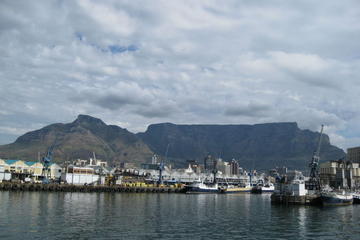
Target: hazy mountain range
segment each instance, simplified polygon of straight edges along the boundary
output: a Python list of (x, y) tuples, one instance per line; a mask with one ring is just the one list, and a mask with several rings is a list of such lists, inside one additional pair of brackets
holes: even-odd
[[(87, 159), (95, 152), (98, 158), (106, 160), (112, 165), (121, 162), (132, 162), (138, 164), (151, 161), (151, 157), (155, 152), (168, 162), (176, 166), (186, 166), (186, 160), (195, 160), (202, 162), (207, 153), (227, 160), (234, 158), (239, 160), (241, 166), (248, 168), (264, 169), (279, 166), (286, 166), (301, 169), (307, 166), (316, 147), (320, 133), (299, 129), (296, 123), (270, 123), (250, 125), (180, 125), (169, 123), (151, 124), (145, 132), (135, 134), (118, 126), (104, 124), (102, 120), (86, 115), (79, 115), (74, 122), (65, 124), (61, 123), (52, 124), (41, 129), (29, 132), (21, 136), (13, 143), (0, 146), (0, 158), (36, 160), (39, 152), (44, 154), (49, 146), (54, 146), (54, 161), (58, 162), (71, 161), (78, 158)], [(343, 150), (330, 144), (329, 137), (324, 134), (321, 149), (321, 161), (339, 159), (345, 155)]]

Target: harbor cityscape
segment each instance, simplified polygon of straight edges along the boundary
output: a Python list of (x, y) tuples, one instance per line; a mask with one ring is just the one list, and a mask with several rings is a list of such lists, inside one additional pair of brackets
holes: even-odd
[[(319, 163), (323, 131), (323, 127), (319, 135), (317, 150), (309, 162), (310, 174), (306, 177), (301, 171), (289, 170), (285, 167), (271, 169), (267, 172), (247, 171), (234, 159), (229, 162), (207, 155), (201, 164), (194, 161), (188, 161), (188, 168), (174, 169), (157, 155), (153, 156), (150, 163), (142, 163), (140, 169), (129, 163), (123, 163), (113, 168), (109, 167), (107, 162), (96, 158), (96, 153), (88, 160), (78, 159), (71, 163), (61, 166), (53, 162), (53, 147), (37, 162), (18, 160), (0, 160), (1, 172), (0, 194), (2, 218), (0, 237), (6, 239), (25, 237), (32, 239), (44, 238), (65, 239), (80, 236), (85, 239), (124, 239), (154, 238), (167, 239), (202, 238), (211, 234), (211, 239), (237, 238), (260, 239), (318, 238), (323, 239), (356, 239), (359, 231), (357, 228), (359, 195), (355, 192), (359, 189), (359, 179), (360, 147), (350, 148), (345, 158), (339, 160)], [(342, 198), (350, 195), (349, 201)], [(30, 218), (22, 218), (24, 214)]]
[(0, 7), (0, 239), (282, 239), (351, 239), (360, 240), (360, 128), (359, 93), (360, 65), (359, 54), (360, 4), (359, 0), (295, 1), (278, 0), (256, 1), (234, 0), (129, 1), (123, 0), (42, 0), (36, 1), (2, 0)]

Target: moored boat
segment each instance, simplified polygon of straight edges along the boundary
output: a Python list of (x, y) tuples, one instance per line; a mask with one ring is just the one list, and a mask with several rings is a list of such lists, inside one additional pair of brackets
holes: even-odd
[(351, 194), (346, 193), (342, 192), (343, 193), (335, 192), (322, 192), (321, 195), (321, 200), (323, 205), (326, 206), (334, 206), (351, 205), (353, 202), (353, 195)]
[(211, 183), (207, 184), (201, 181), (197, 181), (189, 185), (185, 186), (185, 192), (188, 193), (218, 193), (219, 191), (219, 187), (217, 183)]
[(360, 204), (360, 193), (354, 193), (352, 194), (353, 198), (353, 204)]
[(244, 193), (251, 192), (252, 188), (250, 185), (244, 186), (240, 187), (242, 186), (227, 185), (227, 186), (220, 187), (219, 190), (220, 193)]
[(274, 192), (275, 189), (274, 184), (273, 184), (269, 182), (265, 183), (265, 184), (261, 181), (252, 188), (251, 192), (254, 193), (270, 193)]
[(270, 183), (266, 183), (263, 187), (262, 185), (261, 191), (267, 193), (275, 192), (274, 191), (275, 189), (274, 184)]

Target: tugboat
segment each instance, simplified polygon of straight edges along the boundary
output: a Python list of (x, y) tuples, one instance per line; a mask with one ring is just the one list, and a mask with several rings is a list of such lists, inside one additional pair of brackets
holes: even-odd
[(323, 205), (326, 206), (334, 206), (351, 205), (353, 202), (353, 195), (348, 193), (342, 192), (322, 192), (321, 195), (321, 200)]

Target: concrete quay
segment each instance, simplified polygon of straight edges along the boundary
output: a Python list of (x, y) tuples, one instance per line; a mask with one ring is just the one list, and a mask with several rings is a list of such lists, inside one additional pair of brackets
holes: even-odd
[(185, 189), (181, 188), (177, 188), (164, 186), (158, 187), (147, 187), (127, 186), (111, 185), (113, 186), (95, 185), (97, 186), (83, 185), (57, 184), (50, 184), (28, 183), (20, 183), (2, 182), (0, 185), (0, 191), (33, 191), (56, 192), (113, 192), (136, 193), (183, 193)]

